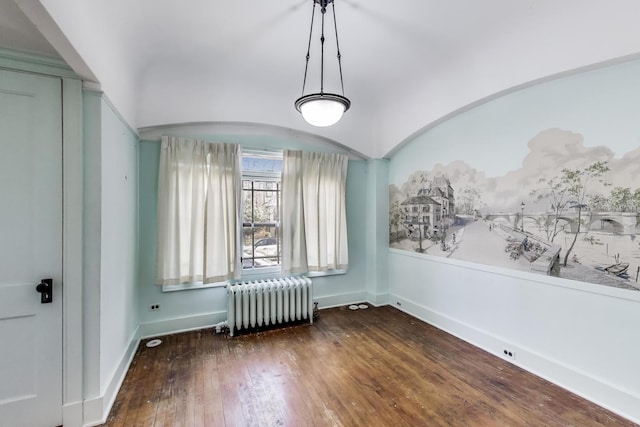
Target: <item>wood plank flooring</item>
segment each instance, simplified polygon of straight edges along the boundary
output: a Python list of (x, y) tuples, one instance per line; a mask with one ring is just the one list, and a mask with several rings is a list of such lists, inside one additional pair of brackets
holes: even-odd
[(230, 338), (205, 330), (165, 336), (160, 347), (147, 348), (142, 341), (107, 421), (106, 426), (207, 426), (546, 426), (631, 426), (635, 424), (418, 320), (391, 306), (352, 311), (345, 307), (323, 310), (313, 326), (303, 325)]

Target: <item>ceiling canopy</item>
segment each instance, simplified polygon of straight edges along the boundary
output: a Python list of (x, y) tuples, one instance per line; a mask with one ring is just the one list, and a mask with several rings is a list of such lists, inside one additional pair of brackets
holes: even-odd
[[(369, 157), (382, 157), (431, 124), (452, 113), (498, 94), (543, 79), (614, 60), (636, 58), (640, 49), (640, 3), (635, 0), (594, 1), (574, 0), (394, 0), (335, 0), (345, 93), (352, 106), (337, 125), (316, 129), (301, 118), (293, 105), (301, 92), (313, 0), (281, 0), (269, 2), (253, 0), (91, 0), (0, 0), (0, 46), (64, 58), (84, 79), (96, 81), (133, 128), (189, 122), (251, 122), (309, 132), (338, 142)], [(310, 63), (308, 82), (320, 80), (312, 77), (316, 71)], [(337, 83), (333, 76), (325, 76), (325, 86)]]

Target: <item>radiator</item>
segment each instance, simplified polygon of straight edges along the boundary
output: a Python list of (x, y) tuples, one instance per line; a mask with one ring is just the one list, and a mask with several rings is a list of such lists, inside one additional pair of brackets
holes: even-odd
[(312, 281), (307, 277), (286, 277), (282, 278), (237, 283), (233, 285), (227, 285), (228, 305), (228, 325), (231, 337), (238, 330), (282, 324), (295, 321), (307, 320), (313, 324), (313, 293)]

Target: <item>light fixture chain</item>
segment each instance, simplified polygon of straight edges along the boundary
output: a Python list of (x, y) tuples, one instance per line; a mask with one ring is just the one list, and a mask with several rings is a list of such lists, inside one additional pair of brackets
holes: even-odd
[(308, 44), (308, 49), (306, 55), (306, 59), (304, 76), (303, 83), (302, 91), (302, 95), (304, 95), (304, 90), (305, 92), (307, 74), (308, 70), (308, 66), (310, 58), (310, 50), (312, 38), (313, 31), (313, 27), (315, 11), (315, 1), (314, 3), (312, 13), (311, 23), (310, 28), (310, 32)]
[(325, 40), (324, 33), (325, 25), (326, 3), (327, 2), (323, 1), (321, 7), (322, 18), (321, 21), (321, 39), (320, 37), (321, 45), (321, 54), (320, 87), (320, 93), (323, 94), (324, 92), (323, 86), (324, 68), (324, 44)]
[(344, 97), (344, 89), (343, 76), (341, 64), (341, 55), (339, 46), (338, 35), (337, 24), (336, 20), (335, 7), (335, 2), (336, 1), (332, 2), (332, 8), (334, 24), (336, 40), (337, 57), (338, 61), (339, 69), (340, 79), (342, 94)]

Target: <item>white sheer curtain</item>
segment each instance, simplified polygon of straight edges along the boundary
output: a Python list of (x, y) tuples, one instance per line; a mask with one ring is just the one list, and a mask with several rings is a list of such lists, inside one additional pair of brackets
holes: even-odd
[(205, 232), (205, 283), (211, 283), (232, 278), (239, 279), (241, 275), (241, 262), (239, 254), (241, 249), (240, 231), (242, 224), (241, 212), (242, 188), (241, 154), (239, 145), (231, 144), (209, 144), (209, 169), (207, 185)]
[(348, 156), (332, 153), (313, 153), (285, 150), (284, 155), (282, 182), (282, 205), (283, 269), (288, 272), (342, 270), (348, 268), (348, 254), (346, 216), (346, 181), (348, 161)]
[(238, 232), (241, 190), (240, 147), (233, 144), (216, 144), (205, 141), (165, 136), (162, 140), (158, 182), (158, 218), (156, 283), (163, 285), (175, 285), (187, 282), (201, 282), (208, 283), (239, 277), (241, 268), (238, 254), (240, 245)]
[(303, 273), (308, 271), (303, 201), (302, 170), (302, 151), (285, 151), (283, 157), (282, 176), (281, 183), (282, 187), (281, 198), (282, 220), (281, 224), (282, 246), (282, 270), (287, 274)]

